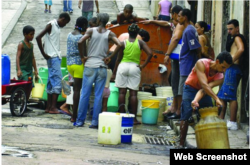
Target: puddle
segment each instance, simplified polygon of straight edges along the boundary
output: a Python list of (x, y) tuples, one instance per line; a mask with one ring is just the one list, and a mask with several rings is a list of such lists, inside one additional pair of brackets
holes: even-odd
[(25, 127), (25, 128), (29, 126), (27, 125), (20, 124), (18, 125), (2, 125), (2, 127)]
[(13, 147), (3, 146), (2, 144), (2, 156), (7, 156), (20, 157), (33, 158), (33, 154), (27, 151), (19, 149), (18, 147)]
[(55, 124), (40, 124), (35, 126), (40, 127), (41, 127), (53, 129), (72, 129), (75, 127), (70, 125)]
[(139, 163), (134, 163), (126, 161), (111, 160), (87, 160), (86, 162), (94, 163), (94, 164), (109, 165), (119, 165), (117, 164), (122, 165), (139, 165)]

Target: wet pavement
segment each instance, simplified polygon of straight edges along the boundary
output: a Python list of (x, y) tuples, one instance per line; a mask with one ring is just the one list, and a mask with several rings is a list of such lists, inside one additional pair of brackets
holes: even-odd
[[(166, 164), (169, 160), (170, 149), (174, 147), (178, 138), (173, 130), (169, 126), (167, 122), (158, 122), (157, 125), (149, 125), (143, 124), (134, 126), (132, 138), (132, 143), (127, 144), (123, 143), (116, 145), (108, 145), (98, 144), (98, 129), (89, 129), (88, 126), (91, 122), (91, 117), (89, 116), (85, 123), (84, 127), (74, 127), (69, 120), (69, 116), (62, 114), (57, 114), (55, 115), (44, 113), (45, 111), (34, 107), (28, 107), (33, 110), (26, 112), (23, 117), (12, 117), (8, 108), (8, 104), (3, 106), (2, 115), (2, 160), (7, 163), (12, 163), (18, 161), (14, 158), (28, 158), (35, 159), (34, 163), (43, 162), (42, 155), (46, 153), (52, 153), (60, 157), (64, 157), (64, 155), (72, 155), (70, 159), (82, 159), (85, 163), (94, 164), (100, 164), (104, 165), (109, 164)], [(82, 158), (82, 153), (76, 153), (72, 151), (88, 151), (88, 154)], [(150, 160), (144, 159), (144, 157), (150, 157)], [(47, 156), (48, 160), (50, 157), (48, 154)], [(13, 157), (12, 161), (9, 157)], [(107, 159), (102, 159), (103, 156)], [(51, 160), (50, 163), (55, 162)]]

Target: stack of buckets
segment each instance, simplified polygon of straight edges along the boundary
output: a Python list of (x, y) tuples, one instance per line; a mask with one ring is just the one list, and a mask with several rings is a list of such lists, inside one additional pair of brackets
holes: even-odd
[(115, 84), (116, 83), (112, 82), (110, 84), (110, 95), (108, 99), (107, 106), (107, 111), (110, 112), (117, 112), (118, 110), (118, 102), (119, 94), (119, 90), (116, 86), (115, 88)]
[(160, 101), (158, 100), (142, 100), (142, 108), (141, 106), (142, 112), (142, 123), (144, 124), (148, 124), (153, 125), (157, 124), (158, 120), (159, 113)]
[(156, 95), (161, 97), (165, 97), (166, 99), (166, 109), (169, 109), (172, 105), (173, 101), (173, 97), (172, 88), (171, 86), (166, 86), (162, 87), (157, 87), (156, 90)]
[(99, 125), (98, 132), (98, 143), (101, 144), (109, 144), (116, 145), (122, 143), (132, 143), (133, 124), (133, 120), (135, 116), (133, 114), (119, 113), (108, 112), (104, 112), (100, 114), (99, 115), (99, 120), (98, 127)]
[(1, 60), (2, 64), (2, 69), (1, 67), (2, 73), (2, 80), (1, 78), (2, 85), (10, 84), (10, 80), (11, 68), (10, 69), (11, 65), (10, 59), (9, 55), (5, 54), (2, 54), (2, 62)]

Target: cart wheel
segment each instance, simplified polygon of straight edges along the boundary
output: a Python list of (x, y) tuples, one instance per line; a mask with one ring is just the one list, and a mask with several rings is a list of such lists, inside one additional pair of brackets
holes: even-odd
[(10, 109), (12, 116), (22, 116), (27, 106), (27, 103), (26, 94), (23, 88), (21, 87), (16, 89), (15, 88), (14, 92), (12, 92), (10, 100)]

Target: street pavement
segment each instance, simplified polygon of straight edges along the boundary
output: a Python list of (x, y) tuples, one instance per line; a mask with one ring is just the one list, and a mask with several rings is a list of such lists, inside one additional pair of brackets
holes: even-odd
[[(44, 12), (44, 7), (43, 0), (3, 0), (2, 3), (2, 12), (1, 10), (2, 18), (2, 54), (9, 54), (11, 59), (11, 78), (16, 77), (15, 64), (15, 58), (18, 42), (23, 39), (22, 28), (26, 25), (31, 25), (36, 28), (35, 36), (39, 34), (45, 27), (47, 22), (53, 19), (56, 19), (62, 11), (63, 6), (61, 1), (53, 1), (52, 10), (51, 14), (47, 13), (46, 15)], [(240, 125), (242, 129), (235, 131), (228, 131), (229, 140), (230, 148), (235, 149), (244, 149), (249, 148), (249, 144), (246, 144), (246, 133), (249, 128), (249, 124), (247, 125)], [(62, 54), (66, 56), (66, 41), (67, 35), (74, 27), (75, 21), (77, 17), (81, 16), (81, 12), (77, 5), (77, 1), (73, 1), (73, 6), (74, 12), (71, 16), (71, 20), (69, 24), (61, 30), (61, 42)], [(110, 21), (116, 19), (116, 15), (122, 8), (120, 5), (118, 9), (113, 1), (99, 1), (100, 12), (105, 12), (110, 13)], [(46, 66), (46, 62), (40, 53), (36, 43), (35, 39), (33, 40), (34, 46), (34, 52), (38, 68), (44, 66)], [(189, 130), (187, 138), (187, 143), (189, 146), (196, 147), (196, 141), (193, 127), (189, 127)], [(169, 120), (170, 124), (175, 131), (178, 136), (179, 134), (179, 126), (176, 126), (176, 120)], [(123, 3), (118, 3), (121, 5)], [(94, 11), (94, 15), (96, 14)]]

